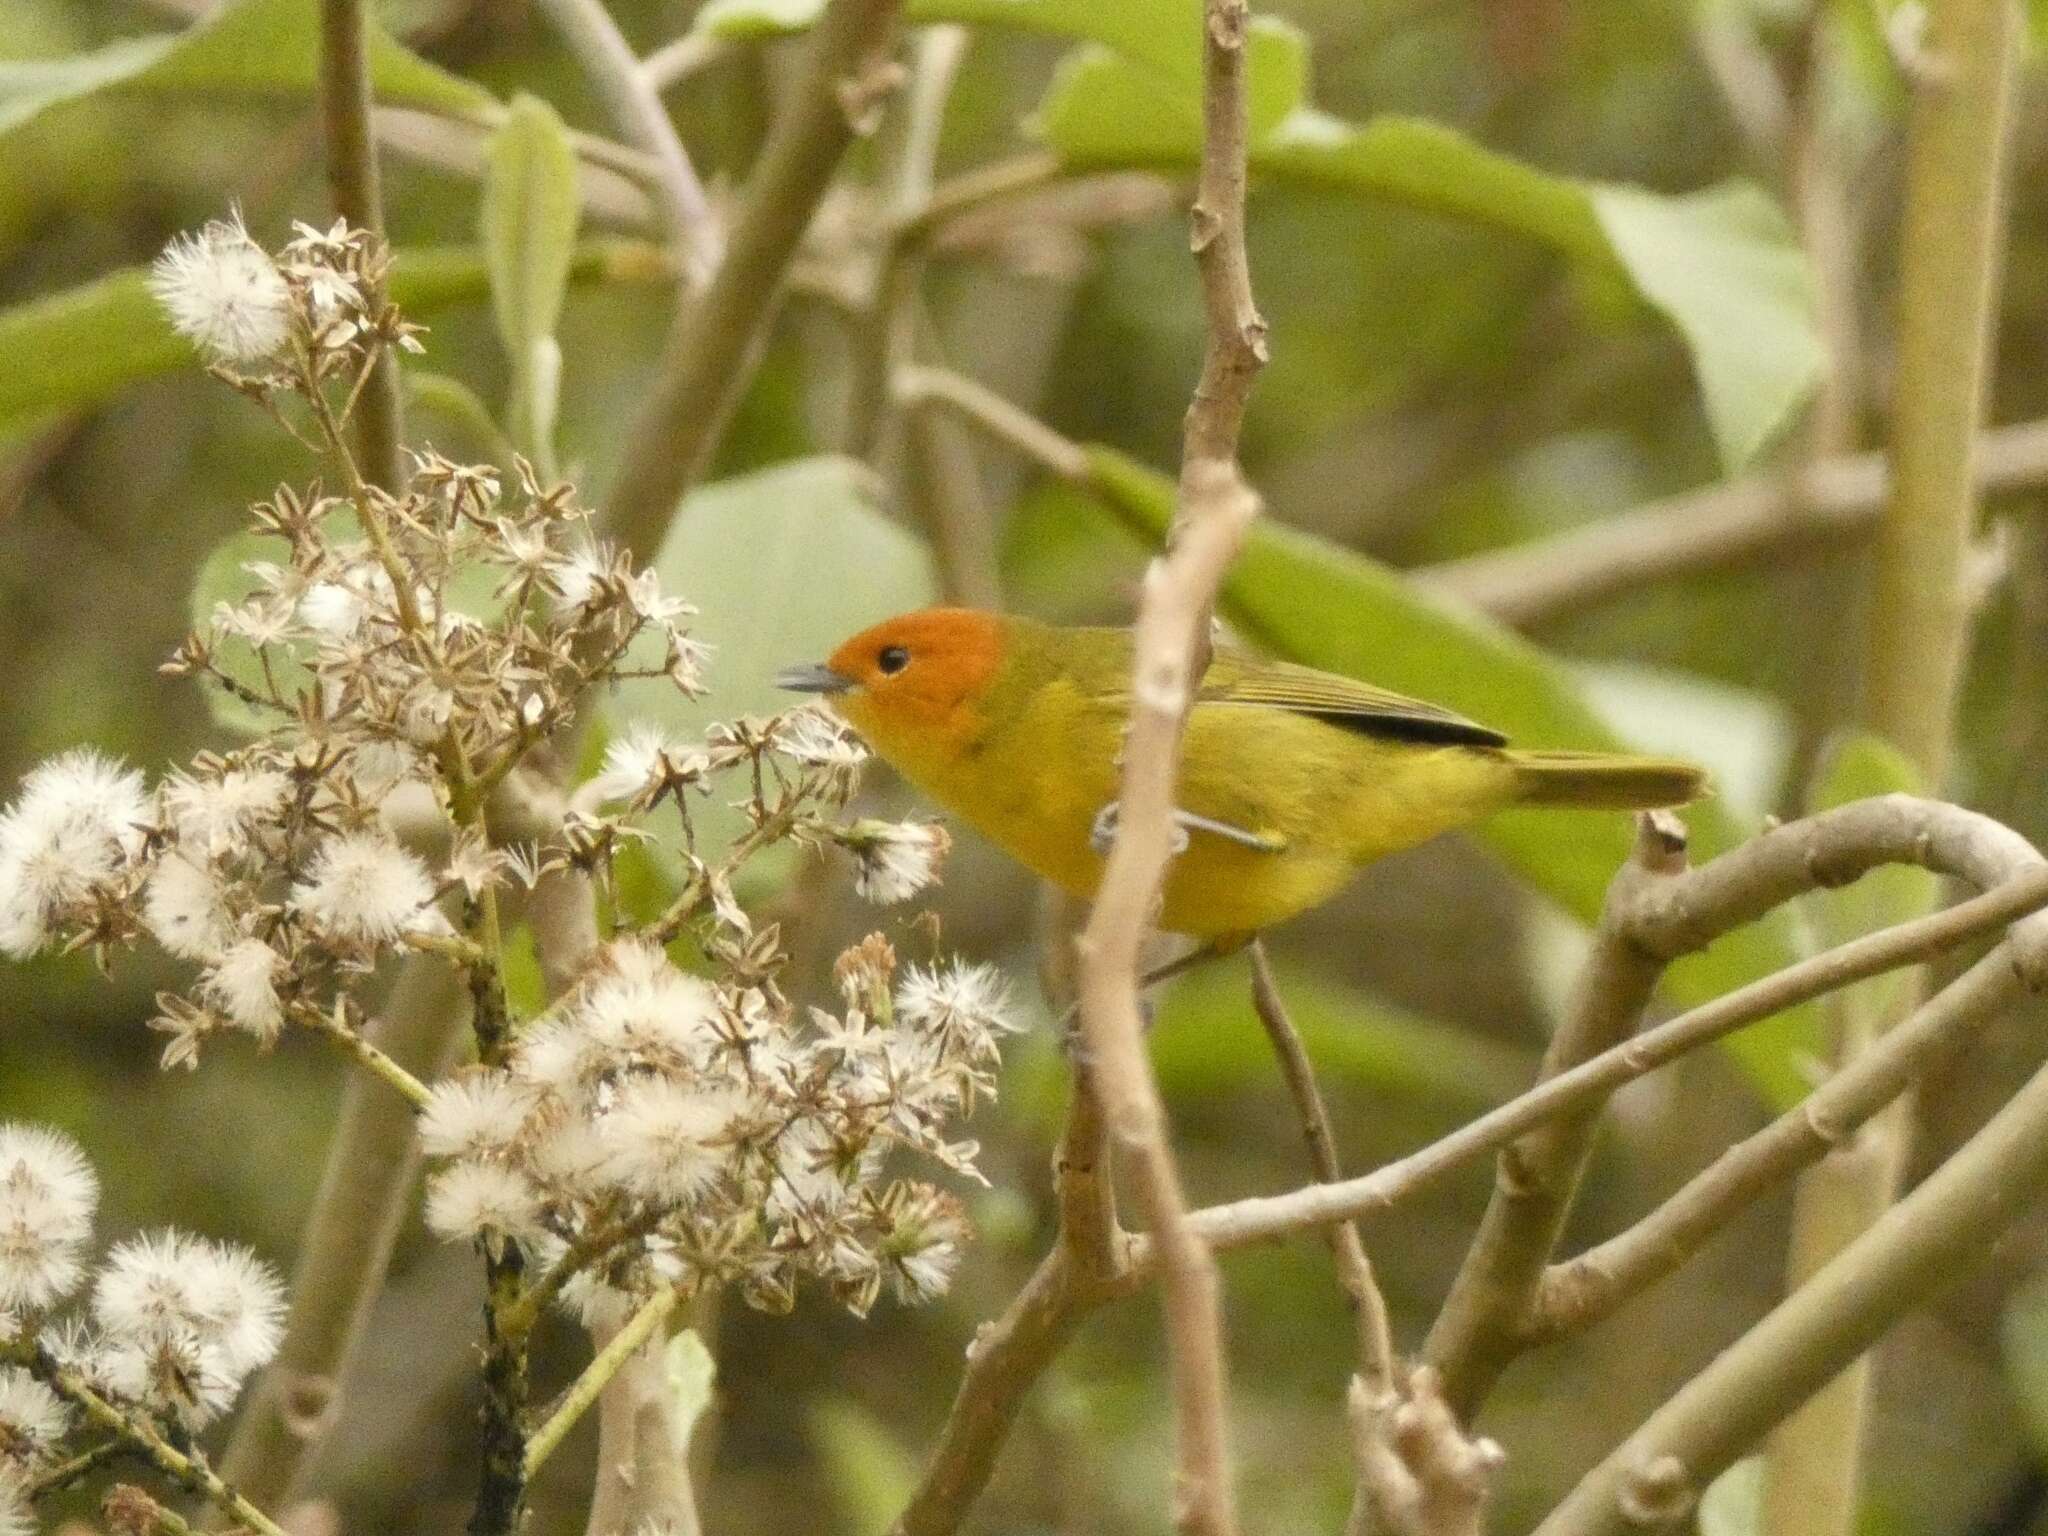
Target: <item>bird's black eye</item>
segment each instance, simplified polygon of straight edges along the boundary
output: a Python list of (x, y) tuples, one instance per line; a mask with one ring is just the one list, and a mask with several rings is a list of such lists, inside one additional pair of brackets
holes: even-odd
[(908, 665), (911, 659), (908, 650), (902, 646), (892, 645), (883, 648), (879, 653), (877, 659), (877, 666), (884, 675), (894, 675), (902, 672)]

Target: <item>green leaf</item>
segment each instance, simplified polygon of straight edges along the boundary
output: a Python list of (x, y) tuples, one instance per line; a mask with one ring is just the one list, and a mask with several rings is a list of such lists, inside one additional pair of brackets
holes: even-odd
[(524, 93), (513, 100), (504, 123), (492, 140), (480, 205), (479, 231), (490, 273), (494, 318), (512, 370), (513, 386), (509, 412), (513, 440), (551, 477), (554, 472), (553, 432), (558, 396), (561, 351), (554, 337), (565, 297), (581, 208), (574, 153), (566, 128), (550, 106)]
[[(232, 0), (179, 33), (120, 40), (92, 53), (65, 59), (0, 63), (0, 136), (55, 108), (107, 90), (173, 92), (209, 96), (235, 93), (271, 96), (310, 94), (318, 80), (318, 0)], [(469, 115), (490, 110), (496, 103), (488, 92), (415, 56), (373, 22), (367, 55), (373, 89), (381, 102)]]
[[(195, 352), (176, 335), (148, 291), (146, 269), (128, 268), (0, 312), (0, 356), (9, 360), (0, 373), (0, 432), (54, 412), (96, 405), (136, 382), (198, 364)], [(396, 252), (390, 283), (393, 299), (416, 318), (485, 297), (489, 281), (483, 253), (473, 245), (406, 249)], [(661, 276), (638, 256), (644, 249), (634, 242), (586, 241), (578, 245), (570, 275), (579, 280), (641, 280)]]
[[(1626, 751), (1631, 748), (1586, 701), (1568, 671), (1531, 643), (1496, 624), (1418, 588), (1397, 572), (1354, 552), (1266, 518), (1256, 523), (1221, 592), (1227, 615), (1255, 644), (1276, 655), (1440, 702), (1532, 746)], [(1631, 853), (1631, 818), (1616, 813), (1545, 810), (1501, 813), (1473, 829), (1473, 834), (1530, 884), (1584, 922), (1596, 920), (1608, 884)], [(1685, 1003), (1699, 1002), (1780, 968), (1795, 956), (1788, 923), (1776, 917), (1731, 934), (1670, 971), (1669, 990)], [(1799, 1061), (1814, 1048), (1812, 1010), (1798, 1010), (1739, 1033), (1729, 1043), (1736, 1058), (1773, 1103), (1790, 1104), (1806, 1091)], [(1172, 521), (1175, 492), (1171, 480), (1109, 448), (1089, 448), (1093, 484), (1120, 520), (1156, 545)], [(1685, 811), (1696, 858), (1704, 859), (1741, 841), (1743, 832), (1722, 806), (1709, 800)]]
[[(928, 550), (920, 539), (888, 518), (881, 508), (879, 483), (866, 466), (850, 458), (820, 455), (704, 486), (686, 497), (654, 562), (665, 590), (692, 603), (698, 611), (690, 632), (710, 646), (704, 699), (688, 701), (667, 683), (628, 683), (612, 705), (614, 729), (633, 719), (649, 719), (684, 739), (697, 738), (713, 721), (774, 714), (800, 701), (773, 685), (779, 669), (824, 657), (846, 636), (882, 618), (933, 602), (938, 589)], [(714, 852), (745, 826), (741, 814), (716, 797), (691, 806), (700, 842)]]
[(1732, 183), (1687, 197), (1666, 198), (1628, 187), (1595, 187), (1589, 194), (1602, 228), (1640, 293), (1681, 331), (1692, 352), (1708, 418), (1724, 462), (1734, 468), (1749, 462), (1788, 425), (1822, 376), (1826, 358), (1817, 332), (1811, 270), (1781, 209), (1767, 194), (1748, 184)]
[[(1778, 433), (1813, 390), (1823, 365), (1809, 267), (1779, 206), (1752, 185), (1730, 184), (1680, 198), (1549, 174), (1484, 148), (1441, 124), (1383, 116), (1360, 126), (1318, 110), (1310, 103), (1308, 42), (1298, 29), (1267, 17), (1253, 23), (1248, 64), (1253, 168), (1259, 172), (1505, 229), (1548, 246), (1599, 276), (1619, 276), (1686, 339), (1700, 382), (1706, 415), (1723, 459), (1732, 468), (1748, 462)], [(1074, 23), (1070, 30), (1091, 40), (1065, 58), (1034, 120), (1037, 133), (1071, 166), (1194, 165), (1201, 146), (1199, 72), (1176, 54), (1126, 38), (1127, 18), (1118, 7), (1114, 23), (1089, 25), (1080, 7), (1041, 2), (1017, 8)], [(967, 8), (991, 15), (1009, 8), (998, 1)]]
[(729, 40), (750, 40), (784, 35), (807, 29), (822, 11), (825, 0), (710, 0), (698, 10), (692, 26), (693, 33)]

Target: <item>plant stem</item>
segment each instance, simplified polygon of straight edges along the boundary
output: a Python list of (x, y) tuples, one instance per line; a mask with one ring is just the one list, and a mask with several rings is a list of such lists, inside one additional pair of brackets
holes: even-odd
[[(1423, 1358), (1442, 1374), (1445, 1399), (1461, 1418), (1470, 1418), (1518, 1347), (1519, 1336), (1590, 1155), (1600, 1107), (1597, 1103), (1582, 1111), (1559, 1116), (1504, 1151), (1482, 1224), (1423, 1347)], [(1630, 908), (1648, 897), (1649, 888), (1683, 873), (1684, 837), (1677, 819), (1652, 815), (1641, 817), (1634, 854), (1610, 889), (1571, 1015), (1552, 1037), (1539, 1069), (1539, 1080), (1556, 1077), (1628, 1039), (1662, 974), (1666, 961), (1636, 944), (1629, 923)]]
[[(294, 1491), (301, 1465), (339, 1410), (338, 1389), (365, 1326), (412, 1198), (418, 1163), (412, 1104), (358, 1074), (345, 1085), (320, 1184), (300, 1244), (284, 1341), (274, 1362), (259, 1376), (222, 1458), (223, 1474), (260, 1505), (282, 1504)], [(422, 956), (407, 961), (383, 1006), (363, 1034), (367, 1041), (417, 1079), (436, 1073), (458, 1041), (467, 1016), (466, 994), (457, 976), (440, 960)]]
[(2048, 1175), (2048, 1069), (2042, 1070), (1953, 1157), (1678, 1393), (1576, 1487), (1540, 1526), (1535, 1536), (1620, 1536), (1684, 1513), (1705, 1485), (1778, 1421), (1876, 1341), (1895, 1321), (1961, 1277), (1974, 1259), (1980, 1262)]
[(560, 33), (623, 138), (650, 156), (660, 172), (654, 185), (667, 236), (682, 255), (695, 283), (702, 284), (717, 267), (724, 254), (716, 220), (701, 182), (650, 77), (623, 38), (601, 0), (540, 0), (540, 6)]
[(680, 1293), (670, 1286), (642, 1305), (596, 1355), (574, 1381), (546, 1420), (528, 1439), (525, 1454), (525, 1475), (529, 1481), (624, 1365), (653, 1337), (680, 1302)]
[(87, 1421), (119, 1437), (177, 1483), (207, 1498), (223, 1513), (259, 1536), (287, 1536), (286, 1532), (218, 1474), (200, 1456), (176, 1449), (145, 1419), (130, 1416), (98, 1394), (77, 1372), (56, 1364), (48, 1355), (37, 1349), (29, 1368), (61, 1397), (76, 1407)]
[[(328, 186), (335, 211), (352, 226), (380, 235), (384, 233), (378, 163), (371, 131), (371, 91), (366, 57), (368, 18), (363, 0), (321, 0), (321, 37), (319, 97)], [(354, 421), (359, 459), (369, 480), (394, 494), (403, 481), (400, 447), (402, 436), (399, 382), (395, 355), (386, 347), (376, 361)], [(382, 312), (385, 296), (380, 284), (364, 295), (371, 314)]]
[(619, 473), (603, 508), (603, 530), (641, 563), (651, 558), (683, 493), (705, 473), (732, 411), (746, 386), (779, 304), (790, 262), (864, 114), (894, 80), (888, 60), (900, 0), (832, 0), (811, 32), (807, 70), (769, 132), (724, 260), (703, 292), (681, 304), (662, 363), (626, 439)]
[(423, 1108), (431, 1097), (430, 1091), (421, 1080), (363, 1034), (322, 1009), (309, 1008), (294, 1016), (303, 1024), (336, 1041), (358, 1061), (395, 1090), (416, 1108)]
[[(1343, 1178), (1329, 1122), (1305, 1048), (1288, 1015), (1262, 941), (1255, 939), (1250, 947), (1254, 1009), (1268, 1035), (1301, 1123), (1313, 1175), (1319, 1183), (1335, 1183)], [(1327, 1234), (1341, 1285), (1354, 1314), (1359, 1353), (1359, 1377), (1375, 1399), (1394, 1389), (1398, 1373), (1388, 1313), (1355, 1221), (1334, 1225)]]

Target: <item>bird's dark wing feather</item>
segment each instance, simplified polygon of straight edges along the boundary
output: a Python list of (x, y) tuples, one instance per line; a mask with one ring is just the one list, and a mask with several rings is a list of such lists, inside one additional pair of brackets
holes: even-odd
[(1507, 736), (1442, 707), (1378, 688), (1346, 677), (1288, 663), (1266, 661), (1220, 650), (1198, 693), (1198, 702), (1232, 705), (1255, 705), (1284, 709), (1378, 738), (1433, 744), (1459, 744), (1495, 747), (1506, 745)]

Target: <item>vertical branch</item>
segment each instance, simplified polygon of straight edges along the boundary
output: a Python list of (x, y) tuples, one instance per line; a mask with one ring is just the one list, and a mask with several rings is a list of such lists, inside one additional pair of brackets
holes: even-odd
[[(319, 101), (328, 186), (335, 211), (351, 225), (383, 235), (379, 164), (371, 132), (371, 92), (367, 63), (367, 13), (363, 0), (321, 0), (321, 35)], [(364, 477), (388, 491), (396, 491), (404, 476), (400, 457), (401, 411), (397, 360), (388, 347), (378, 357), (355, 409), (356, 456)], [(372, 314), (381, 311), (386, 299), (380, 283), (364, 295)]]
[(1169, 549), (1148, 570), (1135, 632), (1133, 698), (1121, 786), (1119, 827), (1080, 946), (1080, 1016), (1091, 1072), (1115, 1144), (1129, 1155), (1134, 1181), (1160, 1255), (1177, 1426), (1175, 1519), (1184, 1531), (1223, 1536), (1236, 1531), (1227, 1440), (1227, 1411), (1219, 1284), (1212, 1254), (1190, 1224), (1162, 1104), (1145, 1052), (1139, 998), (1139, 954), (1172, 849), (1174, 796), (1186, 713), (1208, 654), (1208, 624), (1215, 593), (1259, 507), (1235, 460), (1249, 390), (1265, 357), (1264, 327), (1251, 296), (1244, 227), (1247, 151), (1246, 37), (1249, 14), (1244, 0), (1207, 0), (1204, 9), (1204, 147), (1190, 229), (1208, 320), (1208, 345), (1185, 425), (1178, 525)]
[(1917, 58), (1903, 226), (1897, 381), (1891, 453), (1894, 492), (1880, 516), (1864, 719), (1913, 758), (1933, 788), (1946, 776), (1956, 695), (1970, 618), (1961, 567), (1976, 518), (1974, 478), (1977, 429), (1984, 416), (1998, 273), (2003, 175), (2018, 16), (2013, 0), (1939, 0), (1930, 6), (1924, 56)]
[[(1962, 565), (1976, 525), (1975, 457), (1992, 351), (2002, 194), (2000, 187), (2018, 16), (2010, 0), (1945, 0), (1931, 9), (1927, 54), (1917, 61), (1903, 229), (1898, 375), (1891, 450), (1895, 492), (1878, 519), (1874, 600), (1866, 643), (1864, 719), (1911, 757), (1931, 788), (1938, 788), (1947, 770), (1956, 700), (1972, 614)], [(1764, 1482), (1762, 1528), (1770, 1536), (1847, 1536), (1855, 1527), (1863, 1477), (1862, 1455), (1873, 1385), (1870, 1361), (1860, 1358), (1783, 1424), (1771, 1438)], [(1795, 1199), (1787, 1282), (1802, 1286), (1877, 1221), (1895, 1196), (1910, 1132), (1909, 1105), (1887, 1109), (1805, 1176)], [(1800, 187), (1810, 249), (1830, 179), (1823, 166), (1801, 164)], [(1847, 1023), (1837, 1047), (1837, 1067), (1851, 1063), (1893, 1019)], [(1815, 444), (1823, 453), (1849, 446), (1838, 398), (1815, 426), (1839, 435)], [(1824, 298), (1842, 279), (1822, 263)], [(1838, 318), (1829, 335), (1836, 347), (1845, 322)]]
[[(1469, 1417), (1515, 1354), (1588, 1158), (1601, 1107), (1559, 1117), (1501, 1152), (1495, 1186), (1479, 1230), (1424, 1345), (1423, 1358), (1441, 1372), (1445, 1398), (1461, 1416)], [(1665, 963), (1639, 946), (1627, 919), (1649, 883), (1682, 873), (1685, 847), (1682, 826), (1673, 818), (1653, 813), (1640, 818), (1634, 855), (1612, 884), (1571, 1015), (1552, 1038), (1540, 1068), (1539, 1081), (1557, 1076), (1628, 1038), (1660, 977)]]
[(682, 494), (702, 476), (749, 379), (779, 305), (787, 270), (842, 157), (897, 77), (890, 57), (900, 0), (831, 0), (809, 38), (809, 66), (769, 132), (723, 261), (703, 292), (680, 304), (663, 359), (625, 443), (620, 470), (602, 511), (606, 532), (641, 562), (651, 557)]
[[(366, 1325), (412, 1199), (418, 1164), (412, 1107), (381, 1082), (352, 1072), (347, 1081), (318, 1191), (300, 1243), (284, 1340), (239, 1417), (221, 1463), (222, 1475), (260, 1506), (276, 1507), (293, 1497), (305, 1458), (339, 1413), (339, 1385)], [(369, 1039), (419, 1078), (429, 1077), (442, 1066), (466, 1019), (466, 992), (458, 977), (438, 959), (422, 956), (408, 961), (384, 1006), (368, 1028)]]

